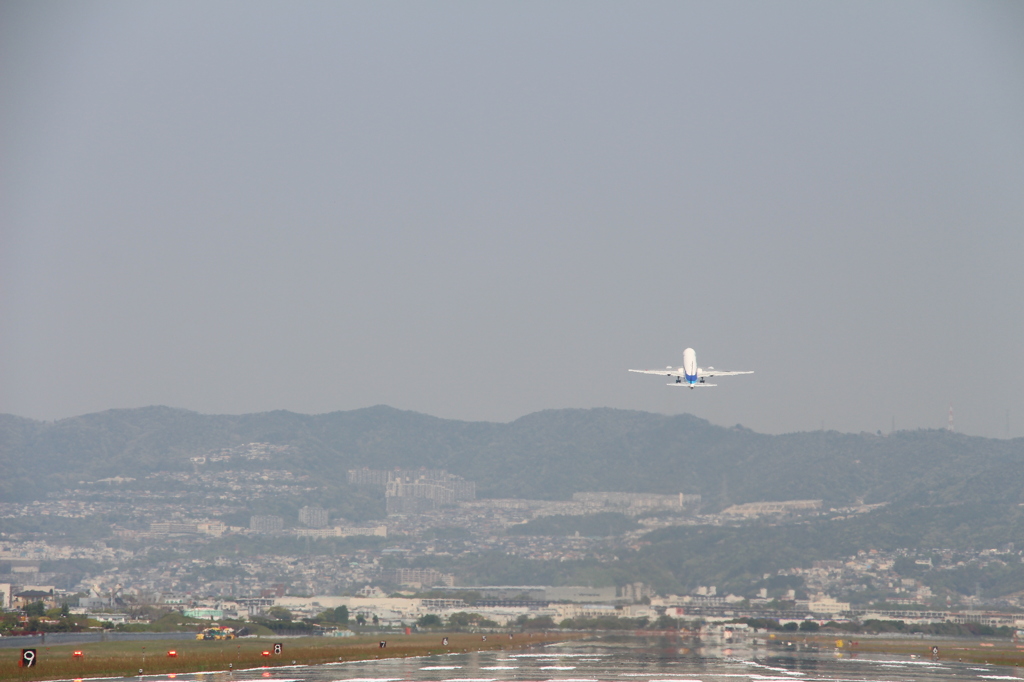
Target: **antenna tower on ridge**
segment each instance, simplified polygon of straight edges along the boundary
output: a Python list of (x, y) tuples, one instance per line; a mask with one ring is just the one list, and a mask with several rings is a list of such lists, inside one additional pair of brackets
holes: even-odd
[(949, 408), (947, 431), (954, 432), (954, 426), (953, 409), (951, 404)]

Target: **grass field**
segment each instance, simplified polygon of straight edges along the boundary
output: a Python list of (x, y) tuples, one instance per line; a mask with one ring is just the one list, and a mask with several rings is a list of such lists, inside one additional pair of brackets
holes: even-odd
[[(276, 639), (272, 637), (246, 638), (224, 641), (177, 641), (115, 642), (37, 647), (37, 664), (31, 668), (19, 668), (20, 649), (0, 649), (0, 679), (26, 681), (104, 677), (138, 676), (140, 668), (146, 674), (226, 671), (296, 663), (307, 664), (428, 655), (467, 650), (514, 649), (545, 643), (580, 638), (581, 634), (555, 633), (517, 633), (510, 639), (508, 634), (490, 634), (485, 642), (480, 634), (457, 634), (439, 633), (403, 635), (393, 633), (372, 638), (366, 637), (340, 638), (316, 637)], [(284, 645), (281, 655), (272, 654), (275, 641)], [(384, 649), (378, 645), (382, 638), (388, 643)], [(74, 657), (74, 651), (82, 651), (82, 657)], [(177, 657), (167, 655), (170, 650), (176, 651)], [(441, 644), (444, 637), (448, 638), (448, 646)]]

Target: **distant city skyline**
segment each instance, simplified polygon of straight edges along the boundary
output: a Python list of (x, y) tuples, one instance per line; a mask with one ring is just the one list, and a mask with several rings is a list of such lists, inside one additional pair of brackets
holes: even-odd
[[(0, 412), (49, 421), (108, 409), (164, 405), (217, 415), (286, 410), (313, 415), (382, 404), (450, 419), (507, 422), (543, 409), (606, 407), (695, 416), (766, 433), (946, 428), (951, 404), (957, 432), (999, 438), (1024, 436), (1024, 365), (1021, 361), (1024, 230), (1024, 7), (1018, 3), (492, 3), (488, 4), (7, 2), (0, 6), (0, 81), (5, 92), (0, 142)], [(702, 391), (680, 391), (626, 369), (679, 365), (684, 347), (694, 347), (701, 364), (756, 372)]]

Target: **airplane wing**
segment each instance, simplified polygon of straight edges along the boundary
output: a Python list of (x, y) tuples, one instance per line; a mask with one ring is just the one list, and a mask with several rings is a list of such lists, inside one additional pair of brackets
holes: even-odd
[(663, 369), (644, 370), (636, 369), (630, 369), (627, 371), (638, 373), (649, 374), (663, 376), (681, 377), (682, 375), (680, 371), (672, 368), (667, 368)]
[(720, 370), (699, 368), (698, 374), (705, 377), (728, 376), (747, 374), (755, 373), (752, 371), (726, 371)]

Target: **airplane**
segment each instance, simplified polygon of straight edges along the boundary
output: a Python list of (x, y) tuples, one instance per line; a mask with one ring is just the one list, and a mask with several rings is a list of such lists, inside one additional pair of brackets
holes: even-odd
[(675, 382), (667, 385), (692, 388), (717, 386), (717, 384), (710, 384), (705, 382), (706, 378), (721, 376), (728, 376), (754, 373), (751, 371), (729, 371), (715, 370), (712, 366), (705, 369), (697, 366), (695, 351), (691, 348), (686, 348), (683, 353), (683, 367), (675, 368), (669, 366), (662, 370), (645, 370), (629, 369), (630, 372), (676, 377)]

